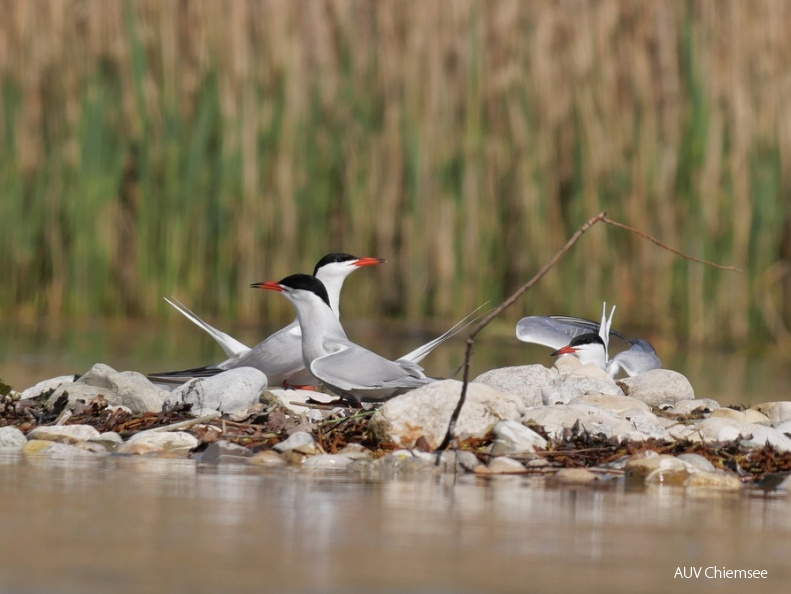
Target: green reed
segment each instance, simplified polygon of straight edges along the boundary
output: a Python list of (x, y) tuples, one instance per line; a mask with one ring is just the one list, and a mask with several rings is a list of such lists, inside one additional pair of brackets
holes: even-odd
[(782, 93), (791, 47), (791, 9), (781, 0), (770, 0), (748, 9), (736, 0), (719, 2), (477, 3), (328, 2), (303, 4), (268, 1), (161, 3), (156, 1), (51, 3), (5, 0), (0, 36), (14, 41), (0, 57), (0, 279), (0, 312), (5, 316), (164, 315), (164, 295), (176, 294), (202, 314), (247, 319), (290, 316), (288, 303), (248, 289), (249, 283), (309, 270), (323, 253), (340, 250), (389, 258), (388, 265), (356, 275), (347, 285), (350, 317), (457, 318), (487, 299), (495, 305), (528, 279), (584, 220), (601, 210), (692, 255), (745, 268), (742, 276), (684, 261), (618, 229), (597, 228), (507, 316), (504, 328), (525, 313), (561, 313), (597, 317), (601, 299), (619, 304), (618, 326), (648, 331), (652, 338), (705, 341), (771, 337), (791, 341), (791, 254), (787, 170), (791, 114)]

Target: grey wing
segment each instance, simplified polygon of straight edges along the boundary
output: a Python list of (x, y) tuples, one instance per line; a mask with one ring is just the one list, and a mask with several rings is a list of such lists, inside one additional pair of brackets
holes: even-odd
[[(520, 341), (539, 344), (555, 349), (568, 345), (571, 339), (582, 334), (593, 332), (598, 334), (600, 327), (600, 323), (585, 319), (568, 316), (530, 316), (520, 319), (516, 326), (516, 336)], [(623, 339), (624, 337), (620, 332), (610, 329), (610, 335)]]
[[(579, 330), (571, 337), (590, 332), (599, 332), (601, 325), (600, 323), (591, 320), (569, 316), (545, 316), (557, 323)], [(625, 336), (617, 330), (609, 329), (609, 336), (614, 336), (620, 339), (626, 340)]]
[(310, 366), (310, 371), (322, 382), (345, 391), (383, 387), (407, 387), (423, 385), (427, 379), (419, 365), (412, 363), (399, 364), (382, 357), (349, 341), (335, 339), (324, 347), (332, 353), (315, 359)]
[(191, 321), (209, 334), (218, 343), (229, 358), (241, 355), (250, 350), (248, 346), (244, 344), (225, 333), (215, 328), (200, 318), (176, 298), (172, 297), (171, 299), (164, 298), (167, 302)]
[(590, 332), (598, 332), (599, 324), (588, 320), (561, 316), (529, 316), (519, 320), (516, 326), (516, 336), (520, 341), (543, 345), (554, 349), (558, 349), (569, 344), (570, 340), (576, 336)]
[(302, 354), (301, 332), (298, 323), (295, 321), (282, 329), (276, 332), (247, 352), (239, 356), (231, 358), (219, 365), (222, 369), (228, 369), (247, 366), (257, 368), (266, 374), (270, 385), (279, 385), (290, 376), (304, 369)]
[(630, 340), (631, 348), (616, 355), (608, 364), (608, 370), (613, 377), (622, 369), (631, 377), (651, 370), (661, 368), (661, 361), (652, 345), (646, 341), (641, 339)]

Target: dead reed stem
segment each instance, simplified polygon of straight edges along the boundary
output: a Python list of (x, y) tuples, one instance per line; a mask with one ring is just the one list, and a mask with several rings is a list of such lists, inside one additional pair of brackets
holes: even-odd
[[(739, 0), (551, 2), (457, 0), (433, 3), (359, 0), (294, 3), (274, 0), (194, 1), (0, 0), (0, 247), (0, 311), (6, 316), (163, 315), (162, 295), (178, 294), (200, 314), (249, 319), (289, 317), (288, 305), (245, 290), (250, 282), (309, 269), (322, 254), (335, 249), (389, 258), (375, 282), (357, 278), (346, 287), (357, 316), (459, 317), (484, 300), (502, 301), (539, 262), (546, 262), (587, 213), (603, 210), (701, 260), (727, 261), (746, 271), (745, 276), (719, 275), (617, 234), (594, 234), (586, 250), (573, 253), (533, 292), (530, 311), (577, 314), (584, 294), (618, 302), (622, 323), (628, 327), (655, 320), (654, 335), (723, 342), (782, 336), (791, 328), (791, 281), (765, 272), (791, 264), (791, 182), (791, 67), (791, 4), (781, 0), (745, 4)], [(763, 298), (754, 300), (752, 287), (760, 280)]]

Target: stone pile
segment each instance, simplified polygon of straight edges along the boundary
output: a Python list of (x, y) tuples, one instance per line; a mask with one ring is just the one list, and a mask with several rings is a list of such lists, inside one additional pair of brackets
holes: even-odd
[[(769, 450), (775, 455), (791, 457), (791, 402), (766, 402), (745, 410), (722, 407), (713, 399), (697, 399), (685, 376), (669, 370), (656, 370), (621, 380), (613, 380), (601, 370), (564, 356), (550, 369), (537, 365), (496, 369), (483, 374), (467, 385), (466, 402), (456, 425), (455, 437), (476, 451), (432, 453), (442, 441), (462, 390), (462, 382), (444, 379), (383, 402), (371, 415), (366, 428), (379, 447), (348, 442), (329, 453), (316, 442), (317, 428), (327, 421), (359, 413), (343, 408), (332, 396), (299, 390), (267, 389), (266, 377), (258, 370), (243, 368), (192, 381), (170, 391), (155, 385), (136, 372), (119, 372), (99, 363), (78, 379), (68, 376), (49, 380), (5, 398), (23, 402), (46, 398), (47, 406), (65, 405), (67, 410), (102, 398), (107, 407), (138, 415), (191, 404), (194, 421), (142, 431), (128, 437), (111, 432), (101, 433), (89, 425), (68, 424), (68, 415), (59, 417), (60, 424), (36, 426), (26, 434), (13, 426), (0, 427), (0, 450), (65, 457), (115, 454), (193, 457), (207, 464), (234, 463), (267, 466), (298, 465), (306, 469), (343, 469), (348, 472), (394, 476), (451, 471), (474, 472), (482, 476), (505, 474), (537, 474), (561, 484), (605, 481), (621, 477), (628, 483), (667, 484), (695, 488), (740, 489), (749, 478), (713, 465), (709, 459), (696, 454), (656, 454), (656, 444), (699, 444), (708, 448), (727, 447), (746, 453)], [(600, 443), (639, 445), (639, 451), (590, 468), (561, 468), (554, 455), (569, 440), (583, 435)], [(242, 420), (278, 412), (283, 430), (274, 436), (273, 446), (256, 451), (225, 439), (220, 418)], [(311, 407), (309, 400), (327, 402), (322, 408)]]

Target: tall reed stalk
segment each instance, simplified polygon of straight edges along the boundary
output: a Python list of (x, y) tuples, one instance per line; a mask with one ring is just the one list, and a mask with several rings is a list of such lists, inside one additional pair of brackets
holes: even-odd
[(304, 3), (273, 0), (205, 1), (0, 0), (0, 316), (162, 315), (162, 295), (177, 294), (201, 313), (243, 318), (288, 316), (287, 305), (247, 289), (248, 283), (308, 270), (323, 253), (335, 250), (387, 257), (388, 265), (350, 280), (346, 291), (358, 317), (386, 314), (410, 319), (459, 317), (486, 299), (498, 302), (533, 274), (584, 219), (601, 210), (691, 254), (745, 268), (745, 275), (727, 274), (679, 259), (613, 229), (597, 229), (507, 318), (509, 323), (526, 312), (597, 316), (599, 300), (619, 303), (618, 327), (646, 326), (656, 336), (706, 341), (773, 337), (791, 344), (791, 206), (788, 173), (791, 169), (791, 6), (783, 0), (535, 2), (513, 0), (425, 2), (346, 0)]

